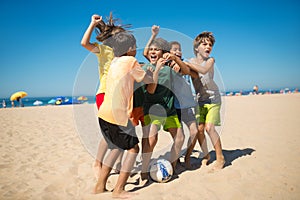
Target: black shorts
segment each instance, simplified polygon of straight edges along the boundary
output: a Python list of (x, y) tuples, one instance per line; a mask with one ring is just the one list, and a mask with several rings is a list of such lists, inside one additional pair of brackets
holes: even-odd
[(132, 148), (137, 144), (139, 143), (135, 130), (135, 128), (130, 121), (129, 119), (127, 127), (122, 126), (110, 123), (100, 118), (99, 117), (99, 122), (103, 135), (105, 139), (108, 144), (108, 148), (110, 149), (114, 149), (119, 148), (125, 150), (131, 149)]

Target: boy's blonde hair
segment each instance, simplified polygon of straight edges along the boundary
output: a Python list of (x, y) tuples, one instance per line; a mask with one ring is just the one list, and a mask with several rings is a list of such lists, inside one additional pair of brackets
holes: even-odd
[(195, 56), (197, 53), (198, 52), (194, 49), (198, 48), (198, 46), (202, 43), (206, 41), (204, 40), (208, 40), (212, 43), (212, 47), (214, 45), (215, 41), (215, 39), (212, 32), (205, 31), (201, 33), (194, 39), (193, 46)]

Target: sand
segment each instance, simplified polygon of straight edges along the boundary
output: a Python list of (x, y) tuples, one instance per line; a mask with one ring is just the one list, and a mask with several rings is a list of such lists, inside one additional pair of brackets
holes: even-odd
[[(136, 195), (130, 199), (144, 200), (153, 199), (175, 200), (183, 199), (187, 200), (210, 199), (300, 199), (300, 150), (299, 146), (300, 132), (300, 94), (275, 95), (264, 95), (224, 97), (222, 125), (219, 129), (226, 161), (225, 168), (217, 172), (208, 173), (207, 168), (202, 167), (191, 170), (182, 170), (178, 177), (166, 183), (152, 183), (144, 187), (138, 185), (138, 174), (133, 175), (126, 186), (126, 190), (134, 190)], [(99, 194), (90, 194), (96, 180), (93, 173), (92, 166), (98, 140), (101, 138), (95, 116), (95, 105), (76, 105), (74, 106), (49, 106), (0, 109), (0, 150), (1, 154), (0, 163), (0, 199), (111, 199), (111, 193)], [(168, 134), (160, 134), (154, 157), (166, 152), (171, 143)], [(200, 149), (197, 143), (192, 160), (193, 164), (200, 163)], [(112, 189), (117, 177), (116, 173), (109, 178), (108, 188)], [(215, 160), (215, 152), (210, 144), (210, 154)], [(140, 170), (138, 164), (134, 171)]]

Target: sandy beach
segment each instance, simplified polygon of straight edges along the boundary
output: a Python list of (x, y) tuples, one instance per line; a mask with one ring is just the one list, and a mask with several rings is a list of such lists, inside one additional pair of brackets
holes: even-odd
[[(133, 174), (126, 186), (126, 190), (133, 190), (137, 194), (130, 199), (143, 200), (165, 200), (232, 199), (300, 199), (300, 150), (299, 146), (300, 136), (300, 93), (296, 94), (284, 94), (241, 96), (224, 97), (223, 110), (223, 124), (220, 129), (224, 155), (226, 160), (225, 168), (215, 173), (208, 173), (207, 168), (202, 167), (191, 170), (182, 170), (178, 177), (166, 183), (153, 183), (141, 188), (138, 183), (139, 174)], [(1, 142), (0, 149), (1, 153), (0, 164), (0, 199), (98, 199), (111, 199), (111, 193), (99, 194), (90, 194), (96, 181), (93, 172), (92, 165), (99, 138), (99, 130), (97, 124), (95, 105), (88, 104), (86, 105), (62, 106), (49, 106), (0, 109), (0, 132)], [(171, 143), (168, 134), (160, 134), (154, 157), (168, 149)], [(200, 163), (200, 148), (197, 143), (192, 160), (193, 164)], [(112, 189), (118, 175), (113, 174), (109, 179), (108, 188)], [(213, 161), (215, 158), (215, 152), (210, 144), (210, 153)], [(135, 171), (138, 172), (139, 166), (135, 166)]]

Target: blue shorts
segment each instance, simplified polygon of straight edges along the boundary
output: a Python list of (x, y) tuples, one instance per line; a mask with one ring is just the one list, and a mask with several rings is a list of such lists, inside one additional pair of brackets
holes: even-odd
[(196, 122), (196, 119), (195, 114), (192, 108), (187, 108), (183, 109), (176, 109), (177, 114), (180, 121), (186, 123), (184, 124), (188, 125), (193, 122)]

